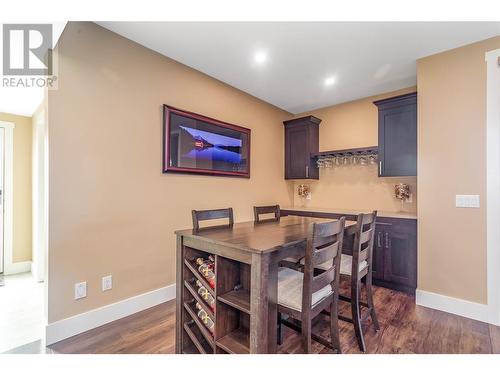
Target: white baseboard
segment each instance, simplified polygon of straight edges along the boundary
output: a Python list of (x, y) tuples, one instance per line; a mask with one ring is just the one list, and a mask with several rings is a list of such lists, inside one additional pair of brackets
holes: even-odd
[(7, 261), (4, 265), (4, 275), (12, 275), (21, 273), (30, 272), (31, 270), (32, 262), (30, 261), (26, 261), (22, 262), (18, 262), (7, 264)]
[(46, 345), (50, 345), (59, 341), (125, 317), (176, 298), (175, 297), (176, 292), (175, 283), (168, 286), (139, 295), (108, 305), (77, 315), (51, 323), (46, 326)]
[(439, 310), (476, 320), (489, 323), (489, 309), (488, 305), (473, 302), (430, 292), (416, 289), (416, 304), (422, 306)]

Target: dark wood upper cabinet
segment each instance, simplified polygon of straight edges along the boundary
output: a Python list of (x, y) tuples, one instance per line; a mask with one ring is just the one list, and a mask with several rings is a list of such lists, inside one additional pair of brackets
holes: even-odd
[(378, 121), (379, 161), (379, 177), (406, 176), (417, 176), (417, 92), (403, 95), (373, 102), (379, 109)]
[(321, 120), (313, 116), (307, 116), (287, 121), (284, 121), (285, 141), (285, 179), (319, 179), (319, 171), (311, 154), (319, 152), (319, 125)]

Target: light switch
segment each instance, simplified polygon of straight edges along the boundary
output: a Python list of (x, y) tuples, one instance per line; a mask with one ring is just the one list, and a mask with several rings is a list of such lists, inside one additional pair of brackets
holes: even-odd
[(456, 195), (456, 207), (465, 208), (479, 208), (480, 206), (480, 199), (479, 195)]

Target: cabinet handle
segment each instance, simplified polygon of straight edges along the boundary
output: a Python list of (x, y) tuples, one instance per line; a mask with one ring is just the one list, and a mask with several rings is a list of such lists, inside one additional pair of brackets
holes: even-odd
[(382, 161), (379, 161), (379, 176), (383, 175), (382, 174)]
[(309, 178), (309, 166), (306, 166), (305, 169), (306, 174), (306, 178)]
[(389, 235), (387, 231), (385, 234), (385, 248), (388, 249), (389, 247)]
[(378, 232), (377, 239), (377, 245), (380, 249), (382, 247), (381, 242), (381, 232)]

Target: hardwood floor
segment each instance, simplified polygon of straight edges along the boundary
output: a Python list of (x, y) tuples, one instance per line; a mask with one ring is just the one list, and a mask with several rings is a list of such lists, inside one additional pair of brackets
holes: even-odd
[[(402, 293), (375, 286), (374, 296), (381, 328), (379, 332), (375, 332), (369, 319), (365, 327), (365, 339), (369, 353), (500, 353), (500, 328), (480, 322), (415, 305), (414, 297)], [(175, 317), (175, 300), (166, 303), (55, 344), (43, 351), (51, 353), (174, 353)], [(357, 345), (352, 326), (341, 320), (340, 325), (342, 349), (344, 353), (360, 353)], [(300, 337), (293, 331), (285, 327), (285, 343), (279, 347), (279, 353), (300, 353)], [(329, 339), (329, 330), (327, 317), (319, 316), (314, 325), (314, 332)], [(315, 341), (312, 348), (315, 353), (328, 353), (331, 351)], [(346, 303), (341, 303), (341, 313), (348, 315), (349, 307)]]

